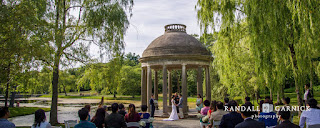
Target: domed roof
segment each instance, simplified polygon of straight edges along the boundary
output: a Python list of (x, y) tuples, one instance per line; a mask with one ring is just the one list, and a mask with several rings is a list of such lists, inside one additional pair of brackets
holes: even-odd
[(170, 56), (174, 55), (175, 56), (210, 56), (211, 58), (211, 53), (195, 38), (192, 36), (187, 34), (186, 31), (186, 26), (181, 24), (171, 24), (165, 26), (165, 33), (159, 37), (154, 40), (144, 51), (142, 55), (142, 58)]

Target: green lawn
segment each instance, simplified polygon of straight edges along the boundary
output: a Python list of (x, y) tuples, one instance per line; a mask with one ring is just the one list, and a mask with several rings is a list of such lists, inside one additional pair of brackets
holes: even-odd
[(15, 107), (13, 108), (9, 108), (10, 112), (10, 117), (13, 117), (27, 115), (34, 114), (35, 111), (39, 109), (43, 109), (45, 111), (50, 111), (50, 108), (46, 108), (32, 107)]

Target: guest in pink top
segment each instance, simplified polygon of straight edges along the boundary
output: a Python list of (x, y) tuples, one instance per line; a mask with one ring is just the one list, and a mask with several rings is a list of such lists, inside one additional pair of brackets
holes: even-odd
[(201, 112), (200, 112), (202, 116), (203, 114), (205, 117), (210, 109), (209, 105), (210, 107), (210, 101), (209, 100), (205, 100), (204, 103), (205, 107), (201, 109)]

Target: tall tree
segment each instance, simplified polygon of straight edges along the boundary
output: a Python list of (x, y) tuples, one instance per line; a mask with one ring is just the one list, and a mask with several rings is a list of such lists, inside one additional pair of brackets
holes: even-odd
[[(319, 33), (320, 23), (318, 22), (320, 13), (318, 7), (319, 1), (314, 0), (304, 1), (294, 0), (272, 1), (262, 0), (264, 1), (248, 0), (213, 0), (215, 1), (198, 0), (197, 8), (199, 21), (204, 30), (206, 30), (210, 27), (215, 31), (217, 21), (218, 23), (219, 33), (229, 35), (229, 39), (225, 41), (224, 47), (230, 44), (240, 43), (236, 39), (238, 39), (230, 34), (234, 33), (231, 29), (244, 27), (247, 31), (236, 31), (240, 34), (244, 34), (248, 37), (249, 49), (252, 52), (255, 70), (254, 71), (257, 75), (257, 83), (260, 83), (260, 86), (265, 86), (272, 90), (279, 88), (278, 84), (283, 84), (284, 78), (288, 70), (292, 72), (294, 78), (298, 104), (302, 106), (301, 90), (308, 79), (308, 76), (312, 76), (311, 65), (311, 58), (317, 57), (317, 51), (319, 48), (319, 38), (316, 37)], [(231, 52), (227, 52), (229, 57)], [(246, 25), (242, 23), (246, 21)], [(228, 49), (231, 51), (235, 49)], [(223, 57), (219, 59), (222, 61)], [(290, 70), (288, 68), (290, 64)]]
[(129, 24), (128, 18), (126, 9), (131, 16), (131, 9), (133, 5), (133, 0), (61, 0), (56, 0), (52, 1), (47, 1), (47, 5), (49, 6), (46, 11), (47, 21), (49, 25), (43, 27), (50, 27), (52, 31), (45, 34), (53, 34), (53, 40), (49, 42), (48, 48), (54, 49), (49, 53), (49, 57), (39, 59), (51, 65), (53, 69), (52, 78), (52, 101), (50, 115), (50, 123), (54, 124), (58, 123), (57, 118), (57, 105), (58, 93), (59, 71), (61, 65), (70, 65), (70, 62), (80, 62), (85, 63), (91, 59), (88, 53), (90, 44), (94, 44), (99, 46), (102, 53), (110, 53), (109, 56), (122, 51), (124, 47), (124, 42), (123, 38)]

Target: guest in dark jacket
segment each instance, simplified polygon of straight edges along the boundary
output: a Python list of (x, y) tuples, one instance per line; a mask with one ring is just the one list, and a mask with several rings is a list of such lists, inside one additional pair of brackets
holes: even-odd
[(115, 104), (112, 104), (111, 109), (112, 107), (112, 112), (107, 118), (105, 123), (105, 127), (108, 128), (112, 128), (110, 127), (117, 128), (127, 128), (127, 126), (124, 120), (124, 117), (120, 114), (118, 114), (118, 110), (119, 106), (117, 103), (113, 103)]
[(95, 115), (91, 120), (91, 122), (95, 124), (97, 126), (95, 127), (101, 128), (105, 127), (105, 123), (104, 120), (105, 122), (105, 117), (106, 113), (105, 115), (106, 112), (104, 108), (98, 108)]
[(230, 112), (230, 113), (227, 114), (222, 117), (221, 122), (219, 128), (234, 128), (235, 126), (243, 121), (243, 119), (240, 113), (239, 113), (235, 111), (235, 107), (239, 106), (238, 105), (236, 101), (232, 100), (228, 102), (228, 108)]
[(280, 117), (281, 124), (277, 125), (276, 128), (299, 128), (299, 126), (295, 124), (293, 124), (293, 123), (289, 121), (290, 117), (290, 111), (280, 111), (277, 113), (281, 116)]
[(124, 116), (126, 116), (124, 115), (128, 113), (125, 111), (125, 108), (123, 104), (119, 104), (119, 112), (118, 113)]
[(241, 115), (244, 120), (244, 121), (236, 125), (235, 128), (264, 128), (264, 123), (262, 122), (257, 121), (252, 119), (252, 115), (254, 114), (254, 111), (252, 111), (254, 106), (251, 103), (247, 102), (245, 104), (240, 107), (242, 107), (246, 109), (241, 109), (242, 111), (241, 110)]
[(135, 107), (135, 105), (134, 104), (130, 104), (129, 107), (128, 114), (125, 115), (125, 121), (128, 122), (139, 122), (141, 120), (140, 115), (136, 112)]

